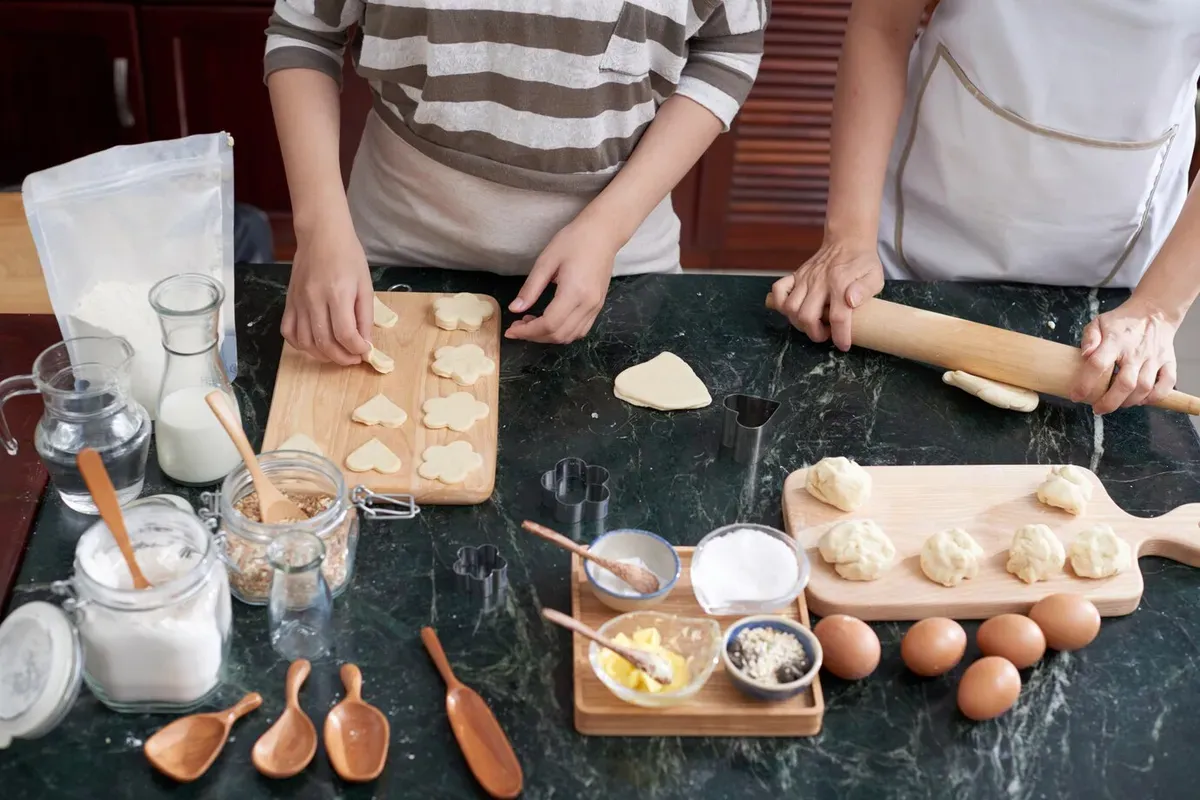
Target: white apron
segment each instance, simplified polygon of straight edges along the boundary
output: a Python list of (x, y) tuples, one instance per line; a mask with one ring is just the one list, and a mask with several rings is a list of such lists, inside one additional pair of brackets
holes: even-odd
[(1200, 65), (1200, 0), (943, 0), (910, 56), (907, 97), (889, 163), (880, 223), (880, 255), (889, 279), (1013, 281), (1044, 284), (1131, 287), (1137, 283), (1173, 226), (1187, 195), (1187, 174), (1195, 139), (1195, 106)]

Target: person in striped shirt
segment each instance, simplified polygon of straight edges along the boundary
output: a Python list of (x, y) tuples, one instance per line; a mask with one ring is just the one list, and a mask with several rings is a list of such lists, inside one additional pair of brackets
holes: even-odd
[[(669, 194), (721, 131), (727, 130), (754, 82), (761, 56), (770, 0), (278, 0), (268, 26), (264, 66), (292, 200), (297, 248), (282, 329), (289, 343), (315, 356), (343, 364), (357, 363), (369, 349), (373, 294), (367, 263), (474, 269), (529, 275), (509, 310), (524, 315), (505, 332), (509, 338), (564, 344), (586, 336), (604, 302), (611, 275), (679, 271), (679, 224)], [(346, 189), (339, 168), (339, 84), (346, 45), (350, 45), (356, 71), (371, 84), (373, 105)], [(552, 281), (557, 287), (554, 298), (538, 317), (527, 313)]]

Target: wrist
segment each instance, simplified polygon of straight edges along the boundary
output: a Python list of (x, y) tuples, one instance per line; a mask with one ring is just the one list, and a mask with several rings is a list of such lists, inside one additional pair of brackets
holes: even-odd
[(1164, 321), (1176, 327), (1181, 324), (1191, 305), (1191, 298), (1168, 298), (1143, 282), (1136, 287), (1131, 294), (1130, 300), (1137, 306), (1149, 317)]
[(826, 245), (853, 252), (875, 252), (878, 247), (878, 222), (873, 222), (869, 220), (850, 220), (838, 219), (831, 216), (826, 221), (823, 240)]
[(601, 242), (608, 245), (611, 255), (615, 255), (629, 240), (640, 225), (640, 221), (631, 221), (627, 214), (602, 201), (601, 195), (586, 206), (575, 218), (576, 223), (592, 231)]

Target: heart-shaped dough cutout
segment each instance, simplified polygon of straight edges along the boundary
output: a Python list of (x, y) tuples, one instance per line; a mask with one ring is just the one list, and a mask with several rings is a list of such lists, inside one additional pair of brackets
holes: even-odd
[(449, 297), (442, 297), (435, 300), (433, 304), (436, 326), (446, 330), (456, 330), (475, 331), (479, 330), (483, 322), (493, 316), (494, 310), (493, 304), (475, 294), (462, 292)]
[(398, 314), (381, 301), (378, 296), (373, 296), (373, 322), (375, 326), (386, 328), (391, 328), (395, 326), (398, 320)]
[(372, 346), (366, 357), (366, 361), (379, 373), (386, 374), (392, 372), (395, 367), (395, 363), (392, 358)]
[(614, 383), (614, 393), (617, 398), (633, 405), (665, 411), (703, 408), (711, 404), (712, 398), (704, 384), (686, 362), (670, 352), (664, 352), (650, 360), (626, 369), (617, 376)]
[(399, 427), (407, 420), (407, 413), (389, 399), (382, 394), (378, 394), (354, 410), (352, 416), (353, 420), (368, 426)]
[(401, 460), (385, 445), (376, 438), (373, 438), (349, 454), (344, 462), (346, 467), (353, 472), (360, 472), (375, 471), (386, 474), (392, 474), (398, 472), (401, 467)]
[(323, 457), (324, 453), (317, 443), (303, 433), (297, 433), (290, 437), (277, 447), (278, 450), (297, 450), (312, 453)]
[(485, 418), (489, 412), (488, 405), (467, 392), (458, 391), (446, 397), (429, 398), (422, 406), (424, 427), (431, 429), (442, 429), (447, 428), (459, 432), (465, 432), (478, 420)]
[(483, 463), (483, 457), (474, 451), (469, 442), (460, 440), (444, 446), (438, 445), (428, 447), (422, 454), (422, 463), (418, 469), (418, 475), (428, 480), (437, 480), (446, 484), (462, 483), (470, 472), (481, 467)]
[(452, 379), (461, 386), (471, 386), (481, 377), (495, 372), (495, 362), (487, 356), (479, 346), (474, 344), (465, 344), (458, 346), (444, 346), (436, 349), (432, 370), (438, 376)]

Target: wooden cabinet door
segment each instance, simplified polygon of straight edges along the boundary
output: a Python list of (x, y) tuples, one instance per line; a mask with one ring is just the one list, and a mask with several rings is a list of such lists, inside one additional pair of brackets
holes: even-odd
[(115, 145), (142, 141), (147, 137), (134, 7), (126, 4), (86, 4), (47, 2), (0, 2), (0, 186), (19, 185), (26, 175)]

